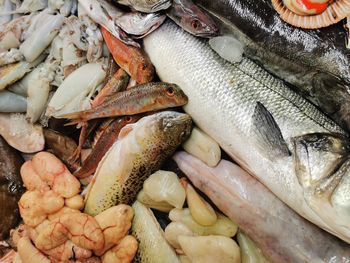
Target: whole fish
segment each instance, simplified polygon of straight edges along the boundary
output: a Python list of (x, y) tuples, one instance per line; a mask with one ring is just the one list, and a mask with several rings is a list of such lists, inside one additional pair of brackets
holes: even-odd
[(101, 28), (101, 32), (108, 48), (114, 59), (121, 68), (125, 70), (128, 74), (140, 84), (146, 83), (152, 81), (154, 74), (154, 68), (152, 64), (147, 56), (140, 48), (129, 46), (125, 44), (112, 35), (112, 34), (102, 27)]
[(166, 9), (170, 7), (171, 5), (171, 0), (150, 0), (146, 1), (142, 0), (117, 0), (115, 1), (119, 4), (128, 6), (135, 10), (147, 13), (151, 13)]
[(173, 0), (172, 6), (167, 10), (167, 16), (170, 18), (178, 25), (188, 32), (196, 36), (201, 37), (212, 37), (218, 35), (219, 31), (219, 27), (216, 24), (211, 17), (204, 12), (190, 0)]
[(173, 157), (181, 169), (197, 187), (209, 197), (219, 209), (232, 219), (255, 243), (259, 247), (270, 262), (280, 263), (291, 262), (311, 262), (338, 263), (350, 262), (350, 246), (340, 240), (317, 227), (298, 215), (259, 182), (246, 172), (236, 165), (223, 159), (215, 168), (211, 168), (198, 159), (184, 152), (179, 152)]
[(72, 124), (83, 121), (87, 121), (93, 119), (111, 117), (129, 115), (131, 115), (168, 108), (182, 106), (187, 103), (187, 97), (180, 88), (176, 85), (168, 83), (156, 82), (143, 84), (126, 91), (117, 93), (111, 98), (105, 102), (94, 108), (89, 110), (61, 115), (60, 118), (77, 119), (72, 121), (70, 124)]
[[(350, 216), (348, 212), (350, 205), (349, 189), (350, 185), (349, 154), (349, 145), (347, 135), (344, 131), (309, 102), (291, 90), (281, 81), (275, 78), (249, 59), (243, 58), (241, 63), (232, 64), (222, 59), (203, 41), (188, 34), (169, 22), (147, 37), (144, 42), (145, 48), (156, 68), (161, 80), (179, 84), (190, 100), (184, 109), (201, 129), (215, 140), (238, 163), (256, 177), (284, 202), (301, 215), (316, 224), (350, 243)], [(167, 62), (172, 57), (171, 63)]]
[(345, 31), (341, 25), (332, 26), (318, 30), (305, 30), (294, 27), (282, 21), (277, 12), (273, 8), (270, 0), (220, 0), (216, 1), (204, 0), (194, 0), (194, 2), (202, 6), (216, 16), (221, 23), (223, 33), (232, 35), (241, 41), (245, 46), (244, 51), (246, 56), (256, 61), (266, 69), (284, 80), (294, 85), (300, 92), (317, 105), (328, 115), (344, 128), (350, 130), (350, 96), (349, 92), (350, 82), (350, 53), (344, 44)]
[(0, 204), (1, 202), (0, 211), (0, 216), (1, 220), (0, 225), (0, 241), (1, 241), (8, 237), (10, 230), (15, 227), (19, 223), (20, 217), (19, 211), (17, 203), (19, 200), (24, 190), (22, 185), (23, 183), (20, 174), (20, 169), (24, 161), (20, 154), (16, 150), (9, 146), (7, 142), (0, 135)]
[(125, 126), (121, 131), (117, 140), (99, 163), (88, 193), (86, 197), (85, 212), (91, 215), (96, 215), (112, 206), (122, 203), (131, 204), (135, 199), (137, 194), (142, 188), (145, 179), (160, 168), (163, 163), (189, 135), (191, 130), (191, 118), (186, 114), (168, 111), (164, 111), (143, 118), (136, 123)]
[(120, 132), (122, 128), (128, 124), (134, 123), (142, 117), (141, 115), (135, 115), (133, 116), (127, 116), (121, 117), (115, 120), (109, 124), (107, 128), (103, 131), (91, 152), (89, 156), (85, 160), (82, 165), (80, 169), (74, 173), (74, 177), (75, 176), (79, 178), (84, 178), (94, 173), (99, 163), (106, 153), (114, 143), (117, 139)]

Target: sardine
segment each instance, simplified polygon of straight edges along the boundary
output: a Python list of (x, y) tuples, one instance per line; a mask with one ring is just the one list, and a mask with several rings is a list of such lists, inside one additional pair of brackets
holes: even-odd
[(265, 256), (272, 262), (279, 263), (309, 262), (340, 263), (350, 262), (350, 245), (345, 243), (302, 218), (282, 202), (272, 193), (259, 182), (238, 166), (226, 160), (221, 160), (217, 167), (211, 168), (206, 165), (198, 159), (184, 152), (179, 152), (173, 157), (181, 169), (197, 187), (209, 197), (219, 209), (232, 219), (255, 243), (262, 251)]
[(122, 203), (131, 204), (136, 198), (137, 194), (142, 188), (145, 179), (160, 168), (164, 161), (173, 154), (173, 153), (189, 135), (191, 130), (191, 118), (186, 114), (168, 111), (164, 111), (143, 118), (136, 123), (125, 126), (121, 131), (116, 141), (101, 161), (98, 166), (86, 198), (85, 213), (92, 215), (98, 214), (112, 206)]
[(95, 146), (90, 154), (83, 163), (82, 167), (78, 171), (74, 173), (74, 177), (75, 176), (79, 178), (84, 178), (94, 173), (99, 163), (103, 157), (117, 139), (120, 132), (122, 128), (128, 124), (134, 123), (142, 117), (141, 115), (137, 115), (133, 116), (129, 116), (121, 117), (115, 120), (111, 123), (108, 126), (102, 133), (97, 141)]
[(185, 30), (190, 33), (196, 36), (203, 37), (212, 37), (218, 35), (219, 31), (219, 28), (210, 16), (203, 11), (190, 0), (173, 0), (172, 6), (167, 10), (167, 16), (173, 20), (177, 24)]
[(155, 12), (169, 8), (171, 5), (171, 0), (150, 0), (146, 1), (142, 0), (117, 0), (115, 1), (119, 4), (126, 5), (130, 7), (135, 10), (147, 13), (150, 13)]
[(0, 241), (8, 237), (11, 228), (13, 228), (19, 223), (20, 217), (19, 211), (17, 203), (19, 200), (24, 190), (22, 180), (20, 174), (20, 169), (24, 161), (20, 154), (16, 150), (9, 146), (7, 142), (0, 135), (0, 205), (0, 216), (1, 220), (0, 225)]
[[(232, 64), (222, 59), (203, 41), (194, 37), (169, 22), (144, 39), (145, 48), (156, 68), (159, 76), (163, 80), (178, 84), (190, 99), (184, 110), (193, 117), (197, 126), (210, 136), (236, 161), (264, 184), (284, 202), (301, 215), (316, 224), (350, 243), (350, 195), (349, 145), (347, 133), (306, 100), (291, 90), (281, 81), (275, 78), (249, 59), (243, 58), (242, 63)], [(167, 62), (172, 57), (171, 63)]]
[(94, 108), (89, 110), (61, 115), (60, 118), (77, 119), (72, 121), (70, 124), (74, 124), (83, 121), (87, 121), (93, 119), (129, 115), (133, 115), (146, 112), (159, 110), (167, 108), (183, 106), (187, 103), (187, 97), (179, 87), (169, 83), (153, 82), (151, 83), (143, 84), (126, 91), (117, 93), (107, 101)]
[(257, 62), (269, 71), (284, 80), (294, 85), (300, 92), (317, 105), (327, 114), (346, 129), (350, 130), (350, 95), (349, 91), (350, 83), (350, 53), (346, 48), (344, 41), (345, 31), (341, 25), (337, 25), (318, 30), (305, 30), (294, 27), (282, 21), (277, 12), (273, 8), (270, 0), (221, 0), (217, 1), (203, 0), (194, 0), (194, 2), (202, 6), (216, 16), (221, 23), (223, 33), (232, 35), (241, 41), (245, 46), (245, 55)]

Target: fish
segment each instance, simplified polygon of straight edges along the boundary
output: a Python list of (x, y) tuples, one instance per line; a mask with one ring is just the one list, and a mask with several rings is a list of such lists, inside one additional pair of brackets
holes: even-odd
[(166, 240), (164, 232), (162, 229), (160, 224), (150, 208), (147, 207), (140, 202), (136, 200), (132, 207), (134, 211), (134, 217), (132, 225), (132, 234), (136, 237), (139, 242), (139, 248), (137, 253), (134, 258), (133, 262), (138, 263), (161, 263), (165, 262), (174, 263), (180, 263), (181, 261), (173, 249)]
[[(350, 204), (349, 191), (350, 183), (348, 134), (339, 126), (320, 111), (312, 104), (289, 88), (280, 80), (270, 74), (250, 59), (243, 57), (240, 63), (232, 64), (224, 60), (213, 51), (206, 42), (187, 33), (168, 21), (159, 29), (148, 36), (144, 40), (145, 49), (154, 65), (161, 80), (178, 84), (188, 97), (188, 104), (183, 108), (193, 119), (197, 126), (218, 143), (225, 152), (300, 215), (347, 242), (350, 242), (350, 223), (348, 211)], [(173, 58), (169, 64), (168, 58)]]
[(350, 83), (350, 53), (344, 44), (345, 32), (340, 24), (317, 30), (305, 30), (291, 26), (283, 21), (273, 7), (270, 0), (255, 1), (251, 0), (220, 0), (215, 2), (208, 0), (194, 0), (195, 3), (201, 6), (212, 14), (221, 28), (221, 33), (233, 36), (244, 44), (244, 55), (253, 60), (270, 72), (289, 83), (291, 87), (315, 104), (325, 113), (345, 129), (350, 130), (350, 95), (349, 91)]
[(123, 14), (123, 15), (115, 19), (115, 23), (121, 28), (128, 34), (133, 35), (134, 38), (142, 38), (155, 30), (165, 21), (166, 17), (164, 14), (158, 13), (148, 13), (132, 12)]
[(170, 7), (172, 2), (170, 1), (172, 0), (151, 0), (147, 1), (141, 0), (117, 0), (115, 1), (119, 4), (128, 6), (135, 10), (142, 12), (149, 13), (157, 12), (161, 10), (164, 10)]
[(11, 229), (17, 226), (19, 222), (20, 218), (19, 209), (17, 203), (21, 196), (24, 191), (23, 184), (20, 174), (20, 169), (24, 161), (20, 154), (8, 144), (4, 138), (0, 135), (0, 204), (1, 202), (0, 211), (0, 216), (1, 220), (0, 227), (0, 241), (6, 239), (9, 235)]
[(45, 128), (43, 131), (44, 136), (45, 140), (45, 144), (48, 152), (52, 153), (53, 154), (59, 158), (67, 167), (72, 173), (80, 168), (80, 163), (71, 161), (70, 158), (77, 146), (76, 142), (71, 138), (63, 134), (53, 130)]
[(149, 83), (136, 86), (129, 90), (117, 93), (111, 98), (105, 102), (94, 108), (89, 110), (78, 112), (61, 115), (60, 118), (74, 119), (68, 124), (74, 124), (78, 122), (101, 118), (130, 115), (163, 109), (167, 108), (183, 106), (187, 103), (187, 96), (182, 91), (179, 86), (170, 83), (154, 82)]
[(280, 200), (262, 184), (240, 167), (227, 160), (221, 160), (219, 164), (215, 168), (211, 168), (195, 157), (185, 152), (178, 152), (173, 157), (181, 170), (186, 174), (193, 184), (197, 187), (213, 201), (216, 206), (231, 219), (238, 224), (239, 228), (245, 232), (261, 250), (265, 257), (271, 262), (279, 263), (286, 262), (350, 262), (350, 245), (327, 233), (303, 218), (296, 213)]
[(140, 48), (129, 46), (120, 41), (105, 29), (101, 26), (101, 32), (108, 48), (113, 57), (117, 64), (129, 74), (132, 78), (136, 80), (138, 84), (141, 84), (149, 82), (154, 78), (154, 68), (148, 57), (146, 55)]
[(2, 90), (1, 92), (0, 90), (0, 112), (26, 112), (27, 106), (27, 99), (24, 97), (11, 92), (6, 90)]
[(167, 16), (186, 31), (196, 36), (201, 37), (205, 37), (207, 38), (217, 36), (219, 33), (219, 28), (215, 21), (200, 8), (196, 5), (190, 0), (173, 0), (172, 6), (166, 11)]
[(74, 173), (74, 177), (75, 176), (79, 178), (84, 178), (94, 173), (99, 163), (103, 157), (110, 148), (118, 138), (118, 136), (122, 128), (128, 124), (134, 123), (140, 119), (143, 115), (135, 115), (133, 116), (126, 116), (118, 118), (112, 121), (106, 128), (99, 137), (98, 141), (96, 142), (95, 146), (90, 154), (83, 163), (81, 168)]
[(86, 197), (85, 208), (85, 213), (92, 215), (96, 215), (112, 206), (119, 204), (132, 204), (135, 200), (138, 193), (143, 188), (143, 183), (151, 174), (160, 169), (165, 160), (173, 154), (174, 152), (189, 135), (192, 127), (192, 121), (190, 116), (186, 114), (170, 111), (164, 111), (148, 116), (144, 117), (137, 122), (126, 126), (119, 133), (118, 139), (109, 150), (99, 164), (95, 173), (92, 181), (89, 186), (89, 190)]

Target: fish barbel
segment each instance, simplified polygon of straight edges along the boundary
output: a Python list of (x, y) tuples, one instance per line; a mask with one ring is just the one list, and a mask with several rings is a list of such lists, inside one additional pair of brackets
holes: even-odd
[[(200, 128), (220, 144), (222, 148), (243, 167), (256, 177), (285, 203), (302, 216), (344, 240), (350, 242), (350, 194), (349, 146), (346, 133), (337, 125), (306, 100), (291, 90), (281, 81), (275, 78), (249, 59), (245, 58), (238, 64), (231, 64), (218, 56), (205, 41), (195, 38), (172, 23), (168, 22), (145, 39), (145, 49), (153, 62), (161, 79), (179, 85), (189, 98), (189, 102), (184, 108)], [(172, 57), (171, 63), (167, 62)]]

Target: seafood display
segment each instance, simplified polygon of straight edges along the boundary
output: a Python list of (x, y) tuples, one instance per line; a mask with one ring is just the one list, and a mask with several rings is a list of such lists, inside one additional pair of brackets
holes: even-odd
[[(184, 32), (169, 22), (145, 39), (145, 48), (156, 68), (159, 76), (162, 80), (179, 84), (190, 100), (184, 108), (198, 126), (216, 141), (236, 161), (256, 177), (284, 202), (304, 217), (328, 231), (349, 242), (350, 238), (347, 209), (349, 204), (347, 191), (349, 183), (347, 152), (348, 144), (346, 132), (324, 115), (315, 107), (249, 59), (244, 58), (240, 64), (230, 64), (221, 58), (204, 42)], [(171, 65), (165, 64), (168, 57), (173, 57)], [(190, 76), (185, 74), (191, 72)]]
[(0, 0), (0, 263), (107, 263), (122, 262), (167, 263), (302, 263), (307, 262), (350, 263), (350, 176), (350, 72), (349, 27), (350, 5), (348, 0), (217, 0)]

